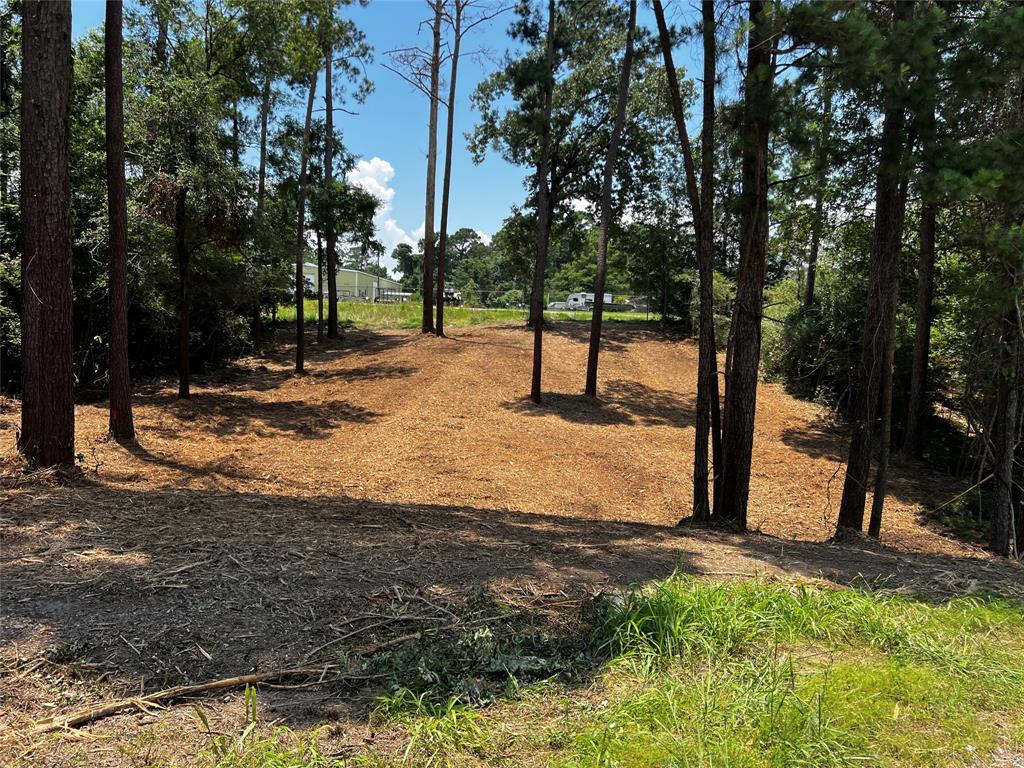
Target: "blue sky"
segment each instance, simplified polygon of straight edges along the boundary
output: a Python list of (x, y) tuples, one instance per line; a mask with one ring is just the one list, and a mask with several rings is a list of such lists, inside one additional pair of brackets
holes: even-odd
[[(428, 99), (382, 65), (388, 49), (414, 45), (429, 46), (429, 30), (418, 28), (428, 13), (425, 2), (414, 0), (374, 0), (366, 7), (353, 6), (347, 12), (365, 34), (375, 53), (368, 74), (376, 88), (363, 105), (350, 105), (359, 115), (337, 114), (336, 121), (349, 151), (360, 160), (351, 179), (383, 198), (385, 205), (378, 219), (378, 235), (389, 252), (399, 241), (413, 242), (422, 235), (424, 209)], [(492, 236), (513, 206), (524, 199), (523, 179), (528, 170), (510, 165), (491, 153), (479, 167), (471, 161), (463, 135), (474, 127), (477, 116), (470, 103), (471, 92), (495, 65), (485, 57), (465, 57), (460, 61), (449, 232), (464, 226)], [(485, 50), (497, 61), (514, 43), (507, 35), (511, 12), (471, 31), (462, 46), (467, 51)], [(76, 37), (103, 23), (104, 5), (101, 0), (72, 0), (73, 33)], [(443, 159), (443, 127), (446, 116), (442, 107), (439, 119), (442, 135), (439, 142), (438, 174), (439, 182)], [(654, 27), (649, 10), (639, 20)], [(677, 65), (690, 62), (683, 51), (679, 51)], [(676, 13), (692, 16), (692, 8), (678, 7)], [(318, 87), (318, 102), (323, 96), (323, 80)], [(438, 191), (438, 217), (441, 197)]]

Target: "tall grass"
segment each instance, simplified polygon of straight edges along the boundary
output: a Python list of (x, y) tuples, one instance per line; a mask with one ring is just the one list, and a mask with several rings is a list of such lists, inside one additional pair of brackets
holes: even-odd
[(612, 659), (606, 681), (611, 705), (574, 723), (564, 748), (551, 757), (556, 765), (689, 766), (962, 766), (1002, 743), (1024, 749), (1024, 612), (1017, 603), (966, 597), (938, 605), (901, 597), (848, 590), (827, 590), (772, 581), (710, 584), (678, 576), (632, 593), (610, 606), (599, 635)]
[(1020, 608), (1007, 603), (963, 596), (939, 608), (903, 597), (850, 590), (831, 590), (767, 580), (710, 584), (679, 574), (649, 588), (632, 591), (621, 602), (611, 604), (602, 627), (603, 641), (613, 656), (636, 656), (663, 661), (686, 654), (720, 657), (737, 654), (754, 647), (775, 647), (799, 643), (858, 644), (889, 655), (963, 671), (983, 662), (971, 640), (978, 627), (992, 628), (1012, 626), (1022, 629)]

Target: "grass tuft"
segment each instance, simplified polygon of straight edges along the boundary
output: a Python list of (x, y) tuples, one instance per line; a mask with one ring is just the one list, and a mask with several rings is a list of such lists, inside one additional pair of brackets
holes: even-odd
[(481, 714), (461, 703), (455, 696), (440, 704), (432, 702), (427, 693), (416, 694), (406, 688), (401, 688), (391, 694), (380, 698), (374, 716), (380, 721), (402, 727), (407, 733), (407, 745), (402, 757), (402, 763), (425, 766), (448, 765), (452, 756), (463, 752), (483, 758), (492, 751), (493, 743)]

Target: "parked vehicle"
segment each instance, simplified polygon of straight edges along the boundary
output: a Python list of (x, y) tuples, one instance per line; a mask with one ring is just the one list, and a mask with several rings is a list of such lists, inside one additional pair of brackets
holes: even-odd
[[(568, 296), (565, 303), (568, 309), (592, 309), (594, 304), (595, 297), (595, 293), (573, 293)], [(609, 293), (604, 293), (604, 304), (608, 305), (613, 303), (613, 295)]]

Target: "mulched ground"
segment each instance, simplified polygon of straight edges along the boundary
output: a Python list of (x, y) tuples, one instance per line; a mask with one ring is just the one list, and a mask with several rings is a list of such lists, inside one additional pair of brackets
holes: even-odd
[[(0, 440), (8, 451), (1, 504), (0, 763), (134, 765), (141, 749), (153, 760), (186, 754), (207, 740), (190, 708), (120, 715), (64, 737), (31, 738), (26, 729), (45, 717), (109, 698), (226, 676), (324, 662), (327, 652), (360, 655), (433, 622), (457, 621), (449, 611), (480, 587), (553, 626), (573, 623), (593, 595), (680, 570), (727, 578), (778, 572), (844, 584), (865, 582), (942, 597), (994, 589), (1019, 593), (1024, 577), (1020, 565), (1001, 563), (925, 524), (921, 511), (953, 496), (957, 484), (914, 463), (895, 467), (882, 544), (827, 545), (841, 488), (845, 438), (820, 409), (766, 384), (760, 388), (749, 521), (760, 533), (741, 537), (674, 525), (689, 513), (696, 350), (690, 343), (651, 329), (611, 325), (606, 334), (598, 402), (581, 395), (587, 350), (584, 326), (565, 323), (545, 336), (545, 404), (535, 407), (527, 399), (532, 336), (517, 327), (455, 329), (447, 340), (406, 332), (350, 331), (341, 343), (309, 344), (307, 376), (293, 375), (288, 345), (197, 380), (192, 401), (176, 401), (170, 380), (140, 386), (136, 398), (137, 446), (106, 441), (103, 404), (77, 408), (78, 448), (85, 456), (83, 477), (68, 487), (19, 474), (13, 450), (17, 411), (10, 402), (0, 416)], [(382, 738), (366, 721), (370, 681), (332, 678), (322, 686), (260, 690), (269, 717), (295, 724), (328, 723), (340, 751)], [(242, 715), (239, 691), (203, 699), (213, 727), (230, 730)]]

